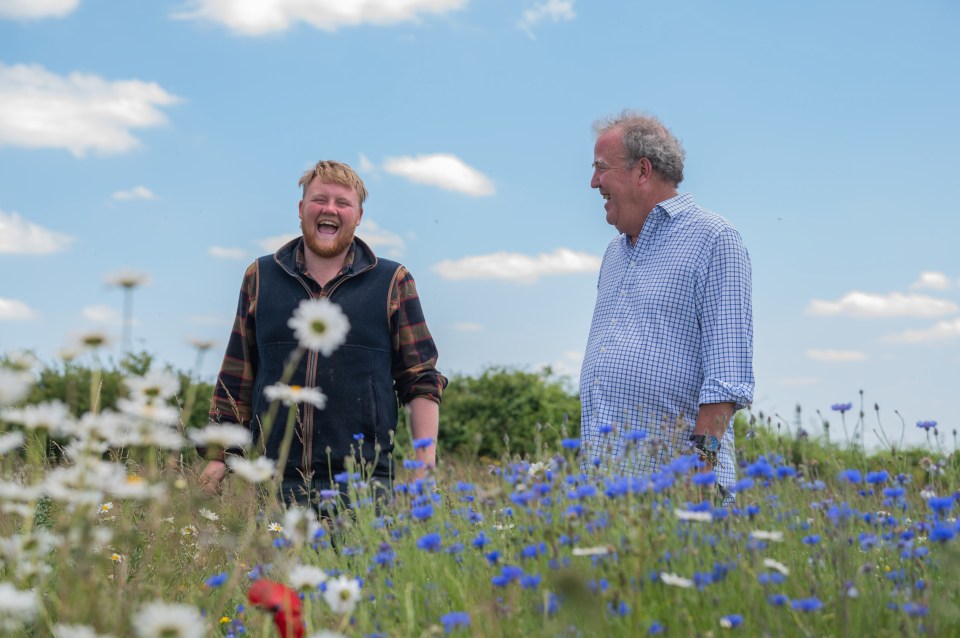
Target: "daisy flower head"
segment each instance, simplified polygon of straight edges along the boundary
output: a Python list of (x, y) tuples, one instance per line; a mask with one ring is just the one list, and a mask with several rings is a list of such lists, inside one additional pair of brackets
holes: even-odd
[(100, 634), (92, 627), (85, 625), (80, 625), (56, 624), (53, 628), (53, 634), (54, 638), (112, 638), (111, 634)]
[(300, 545), (306, 542), (312, 542), (323, 532), (313, 508), (289, 507), (285, 513), (282, 528), (282, 535), (295, 545)]
[(283, 530), (283, 526), (276, 522), (272, 522), (267, 527), (268, 531), (276, 533), (281, 533)]
[(33, 377), (31, 373), (7, 367), (0, 366), (0, 405), (11, 405), (17, 403), (26, 397), (33, 382)]
[(153, 602), (144, 605), (136, 613), (133, 618), (133, 626), (135, 634), (140, 638), (202, 638), (205, 633), (205, 623), (203, 617), (197, 608), (191, 605), (175, 603)]
[(288, 406), (300, 403), (310, 404), (319, 409), (324, 409), (326, 401), (326, 396), (321, 392), (319, 388), (305, 387), (294, 385), (290, 386), (280, 383), (278, 383), (264, 388), (264, 394), (269, 401), (279, 401)]
[(35, 618), (39, 610), (40, 602), (35, 592), (31, 590), (20, 590), (10, 583), (0, 581), (0, 629), (12, 633)]
[(200, 508), (198, 513), (200, 517), (214, 522), (219, 520), (219, 516), (214, 512), (205, 508)]
[(298, 564), (291, 568), (289, 572), (288, 579), (289, 585), (294, 589), (299, 591), (316, 590), (328, 577), (325, 571), (315, 566)]
[(694, 584), (693, 580), (670, 573), (662, 572), (659, 576), (660, 581), (665, 584), (682, 588), (691, 588)]
[(325, 356), (329, 356), (346, 341), (346, 336), (350, 328), (349, 321), (338, 305), (325, 298), (319, 299), (309, 299), (302, 301), (288, 322), (288, 326), (293, 329), (301, 347), (313, 351), (319, 351)]
[(204, 447), (213, 447), (222, 449), (239, 448), (245, 448), (252, 443), (252, 435), (249, 429), (240, 425), (227, 423), (223, 424), (210, 423), (204, 428), (190, 430), (188, 434), (189, 438), (194, 444)]
[(236, 456), (228, 456), (226, 459), (226, 465), (236, 474), (245, 480), (251, 483), (260, 483), (272, 480), (277, 470), (276, 465), (274, 460), (266, 457), (258, 457), (252, 461)]
[(133, 399), (146, 402), (163, 401), (174, 396), (180, 390), (180, 380), (172, 371), (151, 367), (143, 376), (127, 377), (124, 382)]
[(25, 438), (22, 432), (16, 431), (0, 434), (0, 456), (6, 455), (6, 454), (23, 446), (25, 441)]
[(105, 281), (108, 285), (121, 287), (127, 289), (131, 289), (139, 286), (148, 284), (151, 278), (145, 273), (128, 269), (123, 269), (113, 273), (109, 274), (105, 277)]
[(79, 351), (94, 351), (108, 346), (112, 343), (112, 339), (110, 335), (102, 331), (92, 330), (78, 334), (76, 338), (76, 346)]
[(324, 598), (334, 613), (344, 615), (351, 613), (355, 607), (360, 598), (360, 584), (358, 580), (344, 575), (342, 575), (326, 582), (326, 588), (324, 592)]

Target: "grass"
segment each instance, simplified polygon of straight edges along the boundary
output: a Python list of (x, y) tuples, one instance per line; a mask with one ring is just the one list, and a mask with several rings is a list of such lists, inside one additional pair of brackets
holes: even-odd
[[(960, 473), (956, 455), (936, 446), (914, 449), (886, 448), (868, 455), (860, 446), (816, 439), (760, 419), (741, 423), (739, 487), (735, 506), (721, 507), (711, 490), (698, 485), (694, 459), (682, 456), (653, 481), (581, 474), (580, 450), (561, 446), (536, 459), (502, 459), (494, 463), (447, 458), (427, 480), (415, 480), (403, 470), (388, 503), (374, 504), (361, 476), (351, 477), (353, 509), (322, 523), (315, 535), (307, 512), (279, 508), (270, 489), (231, 475), (221, 495), (208, 498), (196, 488), (201, 462), (182, 452), (148, 445), (107, 446), (110, 414), (92, 413), (65, 429), (26, 429), (16, 411), (0, 412), (0, 436), (26, 430), (23, 444), (10, 446), (0, 459), (0, 588), (0, 633), (6, 636), (278, 636), (271, 613), (249, 602), (247, 593), (258, 578), (289, 585), (303, 565), (322, 569), (328, 580), (301, 592), (306, 636), (325, 631), (351, 636), (596, 636), (715, 636), (738, 633), (750, 636), (960, 636), (960, 555), (954, 511)], [(158, 602), (188, 606), (164, 610), (166, 624), (142, 613), (146, 605)], [(51, 457), (45, 435), (67, 453)], [(75, 441), (103, 441), (81, 452)], [(141, 413), (125, 421), (149, 428)], [(359, 595), (339, 587), (358, 582)], [(866, 428), (863, 415), (851, 430)]]

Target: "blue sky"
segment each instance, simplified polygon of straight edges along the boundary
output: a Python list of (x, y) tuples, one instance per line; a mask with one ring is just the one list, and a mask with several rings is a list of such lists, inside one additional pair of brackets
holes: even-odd
[(85, 0), (0, 0), (0, 351), (31, 349), (48, 362), (86, 330), (105, 330), (116, 338), (109, 354), (119, 356), (124, 295), (108, 279), (126, 271), (150, 277), (134, 294), (133, 345), (186, 370), (196, 361), (189, 339), (216, 340), (201, 372), (211, 378), (220, 362), (245, 265), (297, 230), (298, 176), (319, 158), (341, 159), (357, 167), (371, 191), (359, 232), (380, 254), (401, 260), (414, 273), (446, 374), (475, 374), (487, 366), (551, 367), (576, 382), (595, 295), (599, 259), (614, 230), (605, 223), (601, 197), (590, 188), (594, 120), (629, 107), (659, 115), (683, 142), (687, 155), (685, 191), (738, 226), (750, 251), (754, 272), (756, 410), (793, 424), (798, 403), (803, 426), (818, 433), (817, 409), (841, 432), (832, 403), (865, 400), (868, 444), (876, 441), (875, 401), (887, 434), (899, 440), (901, 414), (909, 441), (923, 441), (915, 421), (938, 420), (948, 445), (960, 423), (951, 397), (960, 378), (960, 261), (957, 255), (960, 128), (956, 61), (960, 59), (959, 8), (954, 2), (683, 2), (396, 0), (204, 0), (144, 3)]

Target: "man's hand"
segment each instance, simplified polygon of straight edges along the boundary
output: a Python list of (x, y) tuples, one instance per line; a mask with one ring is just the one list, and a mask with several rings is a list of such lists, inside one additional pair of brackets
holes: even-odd
[(199, 485), (202, 491), (206, 494), (212, 496), (219, 494), (221, 490), (222, 484), (227, 472), (227, 468), (224, 462), (219, 460), (211, 460), (204, 468), (198, 480)]

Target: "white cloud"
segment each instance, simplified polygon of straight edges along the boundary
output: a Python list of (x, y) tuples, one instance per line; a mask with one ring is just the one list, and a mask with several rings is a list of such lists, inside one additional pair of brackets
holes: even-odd
[(300, 236), (297, 234), (285, 234), (283, 235), (269, 237), (259, 241), (258, 244), (262, 249), (268, 253), (274, 253), (282, 246), (293, 239)]
[(157, 107), (175, 104), (179, 99), (156, 84), (135, 80), (109, 81), (92, 74), (76, 73), (60, 76), (38, 65), (5, 65), (0, 62), (0, 145), (30, 148), (65, 148), (77, 157), (84, 157), (90, 150), (102, 153), (120, 153), (137, 147), (141, 142), (130, 133), (132, 129), (166, 124), (166, 117)]
[(452, 154), (432, 154), (413, 157), (407, 156), (388, 158), (383, 167), (386, 172), (406, 178), (413, 182), (435, 186), (444, 189), (463, 193), (473, 196), (493, 195), (495, 191), (494, 185), (490, 179)]
[(102, 305), (93, 305), (82, 308), (82, 316), (89, 321), (100, 324), (116, 325), (120, 325), (122, 321), (120, 314), (116, 309), (110, 306)]
[(224, 0), (191, 0), (188, 11), (173, 14), (173, 18), (206, 20), (222, 24), (232, 31), (246, 36), (257, 36), (289, 29), (300, 21), (322, 31), (333, 32), (344, 27), (360, 26), (364, 24), (383, 25), (415, 20), (426, 14), (442, 14), (465, 7), (468, 0)]
[(951, 282), (948, 276), (942, 272), (930, 271), (926, 271), (921, 273), (920, 277), (910, 287), (914, 289), (926, 289), (945, 290), (950, 288)]
[(367, 173), (374, 173), (376, 170), (376, 165), (363, 153), (359, 153), (359, 159), (357, 168), (358, 172)]
[(55, 18), (65, 16), (74, 10), (79, 4), (79, 0), (0, 0), (0, 18), (26, 19)]
[(595, 273), (599, 271), (601, 258), (589, 254), (577, 252), (564, 248), (560, 248), (548, 254), (544, 253), (534, 257), (516, 253), (501, 252), (485, 255), (468, 257), (458, 260), (445, 260), (432, 267), (442, 278), (455, 280), (472, 279), (498, 279), (532, 284), (542, 276), (578, 273)]
[(549, 20), (553, 22), (570, 21), (575, 18), (575, 14), (573, 10), (574, 0), (549, 0), (536, 4), (533, 8), (525, 10), (522, 15), (521, 19), (518, 23), (518, 27), (524, 31), (532, 38), (535, 38), (532, 29), (541, 22), (545, 20)]
[(836, 301), (811, 300), (806, 309), (807, 313), (812, 315), (829, 316), (840, 315), (858, 317), (938, 317), (959, 311), (956, 303), (923, 295), (911, 294), (904, 294), (896, 292), (885, 295), (852, 291)]
[(155, 199), (155, 194), (149, 189), (143, 186), (136, 186), (131, 189), (116, 191), (112, 196), (113, 199), (119, 201), (142, 200), (150, 200)]
[(481, 324), (473, 322), (461, 322), (453, 324), (453, 329), (459, 332), (476, 332), (480, 331), (484, 328)]
[(579, 351), (567, 351), (562, 354), (560, 359), (548, 364), (541, 364), (534, 367), (541, 369), (549, 367), (554, 374), (561, 377), (568, 377), (575, 382), (578, 381), (582, 365), (583, 352)]
[(17, 212), (7, 213), (0, 210), (0, 254), (49, 254), (65, 251), (76, 238), (52, 231), (24, 219)]
[(929, 328), (920, 330), (908, 330), (892, 335), (885, 337), (884, 341), (895, 343), (932, 343), (946, 341), (960, 337), (960, 318), (941, 321)]
[(25, 303), (21, 301), (13, 299), (8, 299), (0, 297), (0, 320), (28, 320), (36, 317), (38, 314)]
[(806, 351), (806, 356), (812, 360), (824, 362), (849, 362), (862, 361), (868, 359), (868, 354), (859, 351), (849, 350), (831, 350), (811, 349)]
[(217, 246), (210, 246), (207, 253), (215, 258), (237, 260), (241, 260), (245, 258), (247, 254), (242, 248), (233, 248)]
[(394, 258), (402, 256), (406, 246), (405, 242), (402, 237), (390, 231), (381, 228), (375, 222), (364, 219), (355, 233), (373, 249), (375, 253), (383, 252), (386, 256)]

